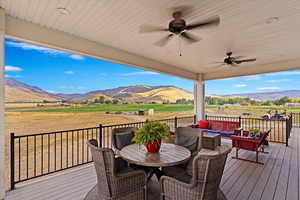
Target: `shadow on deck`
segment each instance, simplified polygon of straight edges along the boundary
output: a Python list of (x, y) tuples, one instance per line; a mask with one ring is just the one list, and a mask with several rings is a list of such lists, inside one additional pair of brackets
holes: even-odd
[[(234, 149), (229, 156), (226, 164), (224, 174), (222, 178), (221, 187), (223, 191), (226, 195), (228, 200), (281, 200), (285, 199), (290, 200), (295, 200), (299, 199), (299, 192), (300, 156), (299, 151), (300, 129), (293, 128), (288, 148), (283, 144), (278, 144), (272, 143), (266, 149), (270, 154), (261, 154), (260, 158), (266, 165), (262, 165), (238, 160), (231, 158), (234, 152)], [(64, 200), (79, 200), (83, 199), (85, 195), (96, 183), (96, 177), (93, 165), (87, 165), (87, 166), (50, 177), (18, 187), (16, 190), (7, 193), (6, 200), (53, 200), (57, 199)], [(150, 200), (156, 200), (160, 198), (159, 184), (155, 176), (149, 183), (148, 195)], [(249, 159), (255, 159), (255, 152), (241, 151), (241, 157)], [(222, 142), (228, 143), (228, 140), (223, 140)]]

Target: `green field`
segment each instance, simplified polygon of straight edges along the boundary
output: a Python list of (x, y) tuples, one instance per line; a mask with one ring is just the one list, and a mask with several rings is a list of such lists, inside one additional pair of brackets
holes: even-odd
[(34, 112), (115, 112), (119, 111), (126, 112), (135, 112), (141, 109), (148, 111), (149, 109), (153, 109), (157, 112), (181, 112), (186, 111), (193, 110), (193, 105), (186, 105), (166, 104), (104, 104), (102, 105), (92, 106), (70, 107), (52, 108), (48, 108), (40, 109), (42, 108), (34, 109), (30, 109), (25, 111)]
[[(101, 105), (85, 105), (77, 107), (40, 107), (23, 109), (13, 108), (6, 111), (14, 111), (37, 112), (136, 112), (143, 108), (146, 112), (150, 109), (154, 109), (156, 113), (157, 112), (179, 112), (192, 111), (194, 106), (193, 105), (177, 104), (105, 104)], [(243, 113), (251, 113), (252, 116), (260, 116), (264, 114), (269, 110), (282, 112), (285, 111), (289, 113), (293, 112), (298, 113), (300, 112), (300, 107), (295, 107), (289, 108), (291, 107), (277, 106), (228, 106), (210, 105), (206, 106), (207, 113), (214, 113), (228, 115), (243, 115)]]

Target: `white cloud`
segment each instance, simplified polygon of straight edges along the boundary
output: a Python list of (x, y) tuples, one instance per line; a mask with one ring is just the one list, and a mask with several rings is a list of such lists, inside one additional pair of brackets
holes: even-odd
[(160, 73), (148, 71), (143, 71), (145, 72), (137, 72), (125, 73), (121, 75), (123, 76), (127, 76), (142, 75), (157, 75)]
[(253, 80), (257, 80), (261, 79), (261, 76), (259, 75), (251, 75), (253, 76), (249, 76), (243, 77), (243, 79), (248, 81)]
[(19, 67), (15, 66), (5, 66), (5, 71), (15, 72), (19, 72), (24, 70), (23, 69)]
[(279, 72), (267, 74), (266, 75), (270, 76), (285, 75), (300, 75), (300, 71), (288, 71), (284, 72)]
[(9, 46), (21, 48), (25, 50), (34, 50), (38, 51), (42, 53), (54, 55), (67, 55), (68, 53), (58, 50), (45, 47), (39, 46), (34, 45), (22, 42), (17, 42), (9, 41), (5, 44)]
[(5, 78), (21, 78), (23, 76), (17, 75), (13, 75), (5, 74)]
[(65, 71), (65, 74), (72, 75), (76, 73), (73, 71)]
[(237, 84), (235, 85), (234, 86), (234, 87), (239, 88), (243, 88), (249, 86), (246, 84)]
[(264, 82), (272, 83), (276, 83), (285, 82), (292, 81), (289, 79), (280, 79), (276, 80), (267, 80)]
[(79, 55), (75, 54), (71, 54), (69, 57), (72, 59), (77, 60), (84, 60), (84, 56)]
[(256, 90), (280, 90), (280, 88), (278, 87), (264, 87), (260, 88), (256, 88)]
[(20, 49), (27, 50), (34, 50), (45, 54), (52, 55), (57, 56), (55, 55), (67, 56), (72, 59), (77, 60), (83, 60), (84, 58), (84, 56), (81, 56), (76, 54), (72, 54), (62, 51), (45, 47), (29, 44), (30, 43), (18, 42), (9, 41), (5, 43), (7, 44), (6, 45), (13, 47), (22, 48)]

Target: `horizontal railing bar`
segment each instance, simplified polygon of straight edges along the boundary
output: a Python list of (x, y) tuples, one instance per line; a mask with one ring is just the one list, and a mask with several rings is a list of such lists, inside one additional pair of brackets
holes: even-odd
[(20, 135), (16, 135), (15, 138), (30, 137), (36, 136), (47, 135), (58, 134), (66, 132), (79, 131), (88, 130), (97, 129), (100, 127), (92, 127), (88, 128), (75, 129), (65, 130), (52, 132), (40, 133), (34, 134)]

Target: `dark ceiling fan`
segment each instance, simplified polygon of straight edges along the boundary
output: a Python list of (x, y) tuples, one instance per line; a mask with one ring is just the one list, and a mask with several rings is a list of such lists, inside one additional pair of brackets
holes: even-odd
[(177, 35), (182, 38), (189, 43), (193, 43), (197, 42), (202, 39), (198, 37), (188, 32), (188, 31), (196, 29), (212, 27), (219, 25), (220, 21), (220, 17), (218, 16), (214, 16), (208, 19), (199, 21), (194, 23), (188, 24), (186, 22), (183, 18), (188, 12), (189, 6), (183, 6), (176, 9), (174, 10), (172, 15), (174, 19), (170, 22), (168, 28), (161, 27), (149, 25), (142, 25), (140, 28), (140, 33), (162, 32), (169, 32), (168, 35), (167, 35), (158, 41), (154, 43), (155, 45), (159, 46), (163, 46), (167, 44), (175, 35)]
[(226, 55), (228, 56), (226, 57), (225, 57), (223, 62), (215, 62), (217, 63), (221, 63), (220, 67), (224, 65), (238, 66), (238, 65), (243, 63), (246, 62), (252, 62), (256, 61), (256, 58), (247, 59), (243, 59), (242, 60), (243, 56), (238, 56), (232, 57), (232, 52), (228, 52)]

